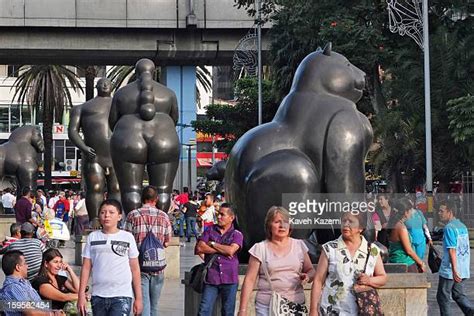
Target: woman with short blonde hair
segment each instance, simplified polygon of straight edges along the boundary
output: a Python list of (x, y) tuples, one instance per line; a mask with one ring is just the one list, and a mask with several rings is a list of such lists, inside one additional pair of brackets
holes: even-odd
[(314, 275), (314, 270), (308, 254), (308, 249), (303, 240), (290, 238), (291, 229), (289, 212), (284, 208), (280, 206), (273, 206), (268, 210), (265, 221), (266, 240), (256, 244), (249, 250), (250, 256), (249, 262), (242, 289), (240, 301), (239, 315), (242, 316), (248, 315), (247, 306), (256, 281), (258, 280), (258, 287), (255, 304), (257, 316), (264, 316), (269, 315), (269, 306), (271, 295), (274, 290), (290, 301), (300, 304), (305, 304), (305, 299), (303, 285), (306, 282), (312, 282)]

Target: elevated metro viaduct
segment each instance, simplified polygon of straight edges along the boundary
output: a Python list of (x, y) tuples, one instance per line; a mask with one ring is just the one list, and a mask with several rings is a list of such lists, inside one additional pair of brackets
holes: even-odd
[[(149, 58), (162, 68), (164, 83), (176, 92), (180, 111), (180, 119), (177, 129), (182, 145), (197, 137), (191, 128), (183, 128), (196, 118), (195, 65), (232, 65), (234, 52), (242, 38), (251, 31), (255, 21), (244, 9), (237, 9), (233, 0), (0, 0), (0, 64), (54, 64), (77, 65), (132, 65), (141, 58)], [(270, 25), (266, 24), (263, 29), (263, 38), (262, 45), (264, 59), (269, 45), (266, 33)], [(178, 177), (183, 185), (183, 174), (188, 173), (182, 168), (188, 164), (182, 161)], [(187, 154), (183, 147), (181, 160), (187, 160)]]

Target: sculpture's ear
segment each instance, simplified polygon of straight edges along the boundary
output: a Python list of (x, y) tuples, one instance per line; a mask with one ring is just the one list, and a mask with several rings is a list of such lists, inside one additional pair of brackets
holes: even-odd
[(330, 56), (331, 55), (332, 47), (332, 43), (330, 42), (326, 44), (323, 50), (323, 54), (327, 56)]

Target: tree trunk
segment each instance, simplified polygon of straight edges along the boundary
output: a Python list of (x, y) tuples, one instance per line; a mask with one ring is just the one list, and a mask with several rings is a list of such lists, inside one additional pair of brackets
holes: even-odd
[(49, 111), (43, 110), (43, 136), (45, 148), (44, 155), (44, 182), (45, 190), (50, 190), (52, 187), (52, 173), (53, 137), (52, 124), (53, 126), (53, 114)]
[(96, 67), (94, 66), (87, 66), (85, 69), (85, 75), (86, 85), (85, 89), (86, 95), (86, 102), (94, 97), (94, 81), (97, 74)]

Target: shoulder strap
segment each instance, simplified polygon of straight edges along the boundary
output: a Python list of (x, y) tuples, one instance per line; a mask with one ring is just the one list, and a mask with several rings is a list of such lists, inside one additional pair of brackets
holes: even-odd
[[(157, 217), (154, 222), (150, 225), (148, 225), (147, 221), (146, 221), (144, 216), (141, 213), (141, 209), (143, 208), (139, 208), (138, 211), (138, 213), (142, 218), (147, 230), (147, 233), (152, 232), (152, 230), (153, 226), (157, 223), (158, 219), (159, 212), (157, 215)], [(151, 218), (151, 214), (149, 211), (150, 214), (149, 214)]]
[(366, 266), (367, 268), (368, 261), (370, 257), (371, 251), (371, 247), (372, 243), (368, 242), (367, 256), (366, 259), (364, 266), (364, 270), (363, 268), (364, 274), (366, 271)]
[(266, 262), (267, 253), (266, 240), (263, 243), (263, 248), (264, 248), (262, 261), (261, 265), (266, 277), (268, 282), (270, 286), (270, 289), (273, 293), (273, 288), (268, 270)]

